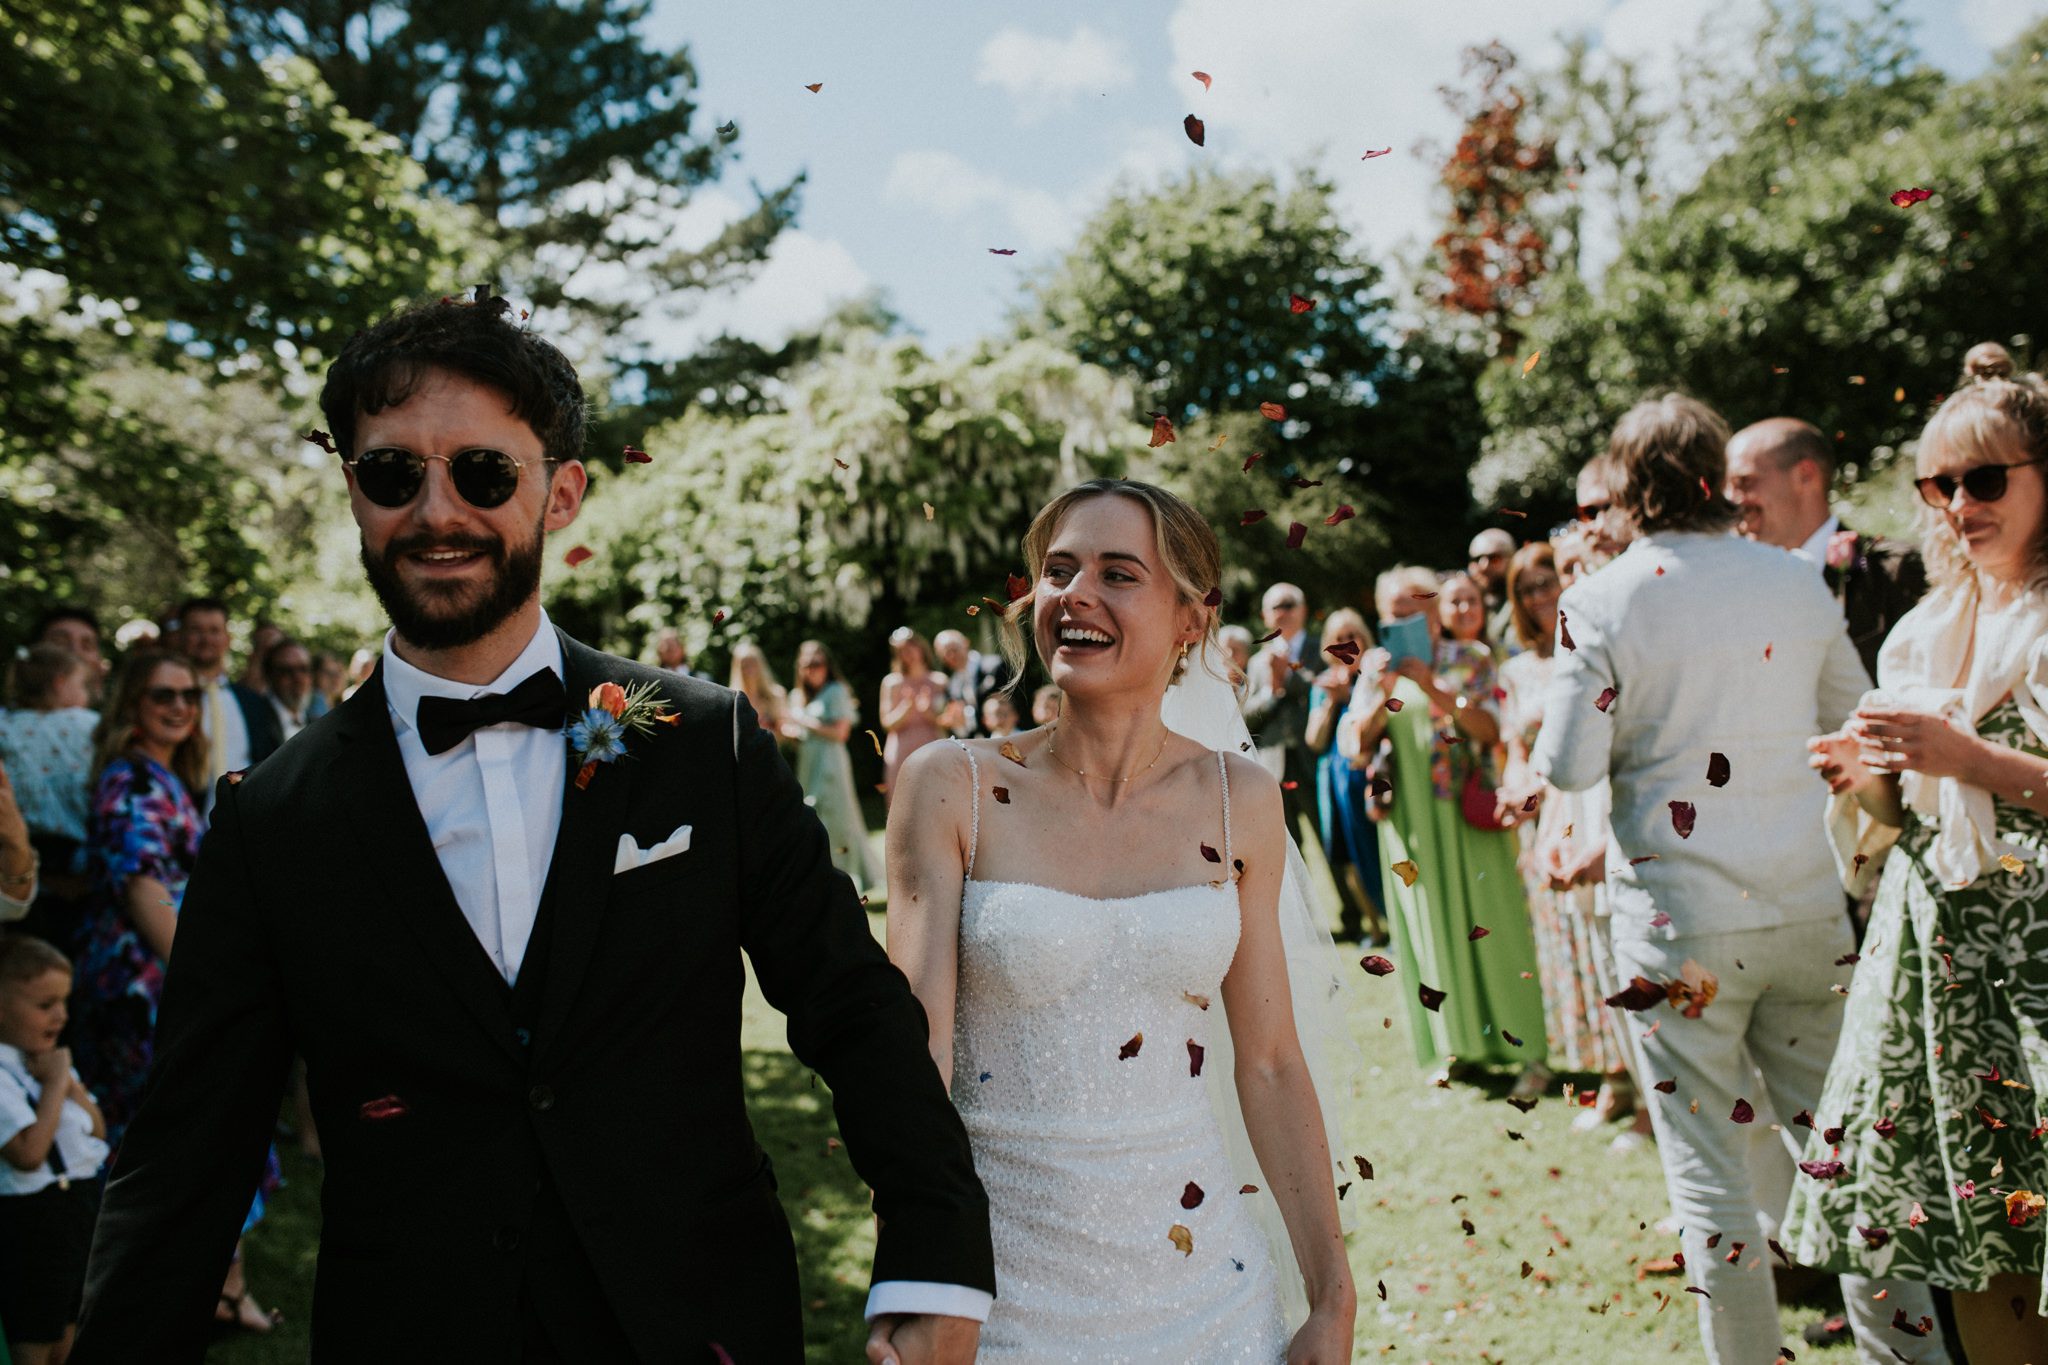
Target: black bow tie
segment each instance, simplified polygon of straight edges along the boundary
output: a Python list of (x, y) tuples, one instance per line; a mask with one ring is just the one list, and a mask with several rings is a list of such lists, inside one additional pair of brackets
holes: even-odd
[(423, 744), (429, 754), (435, 756), (459, 745), (477, 729), (500, 723), (516, 723), (547, 729), (561, 728), (565, 719), (566, 695), (562, 680), (550, 669), (541, 669), (504, 694), (489, 693), (465, 700), (430, 696), (420, 699), (415, 720)]

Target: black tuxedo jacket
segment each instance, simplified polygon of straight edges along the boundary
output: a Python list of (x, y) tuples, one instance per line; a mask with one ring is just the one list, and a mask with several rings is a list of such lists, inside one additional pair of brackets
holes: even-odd
[(1826, 569), (1827, 581), (1841, 602), (1850, 637), (1874, 681), (1879, 649), (1895, 623), (1926, 593), (1927, 581), (1921, 557), (1914, 549), (1885, 539), (1857, 534), (1854, 558), (1842, 569)]
[[(534, 937), (516, 987), (504, 984), (463, 916), (440, 868), (402, 766), (380, 673), (239, 783), (224, 783), (184, 906), (161, 1008), (152, 1085), (116, 1159), (95, 1240), (75, 1362), (201, 1361), (216, 1294), (270, 1139), (290, 1056), (303, 1054), (325, 1158), (324, 1225), (312, 1317), (316, 1361), (516, 1361), (531, 1303), (563, 1263), (582, 1265), (637, 1361), (709, 1360), (714, 1341), (742, 1365), (801, 1358), (800, 1303), (791, 1239), (743, 1103), (740, 1034), (744, 950), (768, 1000), (787, 1015), (791, 1049), (829, 1084), (846, 1149), (881, 1218), (875, 1278), (994, 1286), (986, 1206), (962, 1126), (928, 1057), (926, 1015), (873, 939), (851, 884), (831, 867), (827, 837), (744, 699), (725, 689), (602, 654), (562, 637), (572, 707), (600, 681), (656, 682), (681, 721), (629, 739), (627, 755), (568, 790)], [(614, 876), (621, 833), (648, 847), (690, 824), (687, 852)]]

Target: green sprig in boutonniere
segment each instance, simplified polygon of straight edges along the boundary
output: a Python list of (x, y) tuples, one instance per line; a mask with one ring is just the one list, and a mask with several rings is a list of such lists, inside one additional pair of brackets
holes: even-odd
[(625, 754), (628, 735), (650, 733), (656, 724), (677, 725), (680, 715), (662, 708), (657, 683), (641, 683), (629, 690), (609, 680), (590, 690), (587, 709), (567, 723), (564, 733), (578, 767), (574, 783), (578, 790), (586, 789), (600, 764), (609, 764)]

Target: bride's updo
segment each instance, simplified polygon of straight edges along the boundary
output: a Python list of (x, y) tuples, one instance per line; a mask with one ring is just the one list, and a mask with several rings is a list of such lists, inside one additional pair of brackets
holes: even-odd
[(1221, 547), (1209, 523), (1183, 499), (1155, 485), (1131, 480), (1103, 478), (1087, 481), (1055, 497), (1035, 516), (1024, 537), (1023, 547), (1029, 591), (1011, 603), (1001, 618), (1001, 645), (1014, 687), (1020, 685), (1029, 648), (1025, 636), (1047, 552), (1067, 513), (1080, 502), (1106, 495), (1119, 495), (1142, 503), (1150, 512), (1159, 559), (1177, 587), (1179, 604), (1202, 606), (1207, 615), (1203, 638), (1176, 667), (1174, 680), (1177, 684), (1190, 662), (1214, 646), (1218, 623), (1216, 612), (1205, 603), (1221, 582)]

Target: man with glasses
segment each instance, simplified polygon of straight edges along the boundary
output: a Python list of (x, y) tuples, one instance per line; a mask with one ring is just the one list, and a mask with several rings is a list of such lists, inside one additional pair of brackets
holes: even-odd
[(1508, 568), (1516, 548), (1513, 536), (1502, 528), (1487, 528), (1475, 535), (1468, 548), (1468, 571), (1483, 595), (1487, 616), (1484, 638), (1497, 656), (1519, 647), (1512, 627), (1512, 606), (1508, 599), (1506, 586)]
[(1778, 416), (1745, 427), (1730, 438), (1726, 495), (1739, 511), (1738, 532), (1747, 538), (1794, 552), (1821, 573), (1842, 609), (1852, 639), (1867, 671), (1875, 677), (1877, 652), (1896, 621), (1922, 597), (1928, 585), (1920, 556), (1912, 547), (1846, 529), (1831, 509), (1829, 496), (1836, 464), (1833, 450), (1821, 432), (1809, 422)]
[(739, 1048), (745, 952), (766, 999), (786, 1014), (792, 1051), (832, 1092), (847, 1151), (872, 1189), (878, 1229), (870, 1350), (949, 1365), (971, 1361), (995, 1288), (988, 1210), (964, 1129), (929, 1054), (925, 1013), (881, 948), (815, 814), (743, 695), (593, 650), (549, 624), (539, 593), (547, 535), (572, 525), (584, 495), (585, 395), (569, 361), (482, 292), (411, 309), (351, 338), (328, 372), (321, 401), (360, 536), (364, 571), (392, 621), (379, 667), (341, 706), (239, 782), (225, 782), (181, 912), (158, 1024), (155, 1071), (104, 1198), (73, 1364), (201, 1359), (213, 1295), (273, 1128), (292, 1054), (302, 1054), (326, 1168), (314, 1358), (490, 1361), (797, 1360), (804, 1352), (798, 1267), (771, 1166), (749, 1123)]
[[(1309, 627), (1306, 597), (1299, 586), (1283, 582), (1270, 586), (1262, 600), (1262, 617), (1269, 637), (1249, 662), (1243, 704), (1244, 718), (1257, 743), (1259, 760), (1282, 783), (1283, 805), (1289, 831), (1305, 851), (1321, 848), (1315, 809), (1317, 755), (1308, 750), (1307, 735), (1313, 679), (1329, 665), (1322, 656), (1319, 638)], [(1368, 915), (1339, 877), (1341, 931), (1348, 939), (1362, 936)], [(1309, 834), (1301, 832), (1304, 816), (1309, 821)]]
[(312, 704), (316, 696), (313, 686), (313, 660), (307, 648), (295, 640), (284, 638), (273, 644), (262, 660), (261, 667), (271, 702), (278, 719), (284, 739), (288, 741), (302, 731), (313, 717)]

